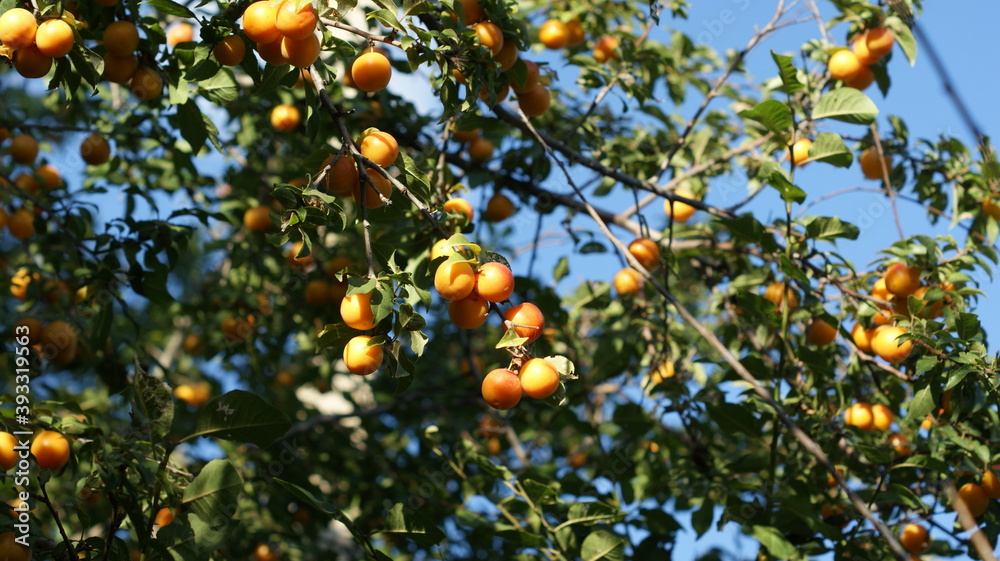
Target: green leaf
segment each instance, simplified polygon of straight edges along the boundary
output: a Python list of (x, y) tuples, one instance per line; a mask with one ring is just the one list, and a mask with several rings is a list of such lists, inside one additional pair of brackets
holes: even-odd
[(238, 472), (228, 460), (217, 459), (209, 462), (189, 484), (184, 491), (182, 502), (203, 520), (227, 520), (231, 519), (243, 482)]
[(528, 338), (518, 336), (516, 330), (512, 329), (508, 329), (504, 334), (500, 341), (496, 344), (495, 348), (497, 349), (521, 346), (528, 342)]
[(401, 535), (414, 541), (423, 547), (431, 547), (441, 542), (445, 536), (442, 531), (422, 515), (416, 512), (407, 512), (402, 503), (396, 503), (390, 510), (385, 521), (384, 533)]
[(169, 434), (174, 416), (174, 402), (170, 391), (161, 380), (148, 376), (136, 361), (136, 372), (133, 384), (134, 392), (131, 399), (133, 412), (136, 421), (140, 423), (143, 428), (151, 433), (151, 440), (155, 442), (161, 441)]
[(239, 390), (234, 390), (219, 397), (208, 403), (197, 420), (195, 431), (183, 440), (189, 440), (197, 436), (214, 437), (237, 442), (249, 442), (263, 447), (269, 445), (286, 433), (291, 426), (288, 416), (282, 411), (276, 408), (259, 396), (250, 392)]
[(196, 18), (195, 14), (188, 8), (171, 0), (149, 0), (144, 2), (140, 2), (140, 4), (148, 4), (152, 6), (162, 13), (185, 18)]
[(263, 97), (268, 95), (275, 91), (280, 84), (283, 77), (287, 75), (291, 66), (287, 64), (278, 66), (268, 63), (265, 68), (258, 88), (256, 92), (258, 96)]
[(624, 559), (624, 552), (625, 540), (619, 536), (607, 530), (599, 529), (589, 534), (584, 540), (581, 546), (581, 556), (584, 561), (596, 561), (600, 560), (615, 561), (620, 561)]
[(828, 132), (818, 134), (810, 148), (807, 162), (812, 161), (818, 161), (828, 163), (837, 167), (847, 168), (851, 166), (853, 162), (853, 153), (848, 149), (840, 135)]
[(798, 552), (796, 547), (787, 540), (781, 532), (776, 528), (769, 526), (754, 525), (751, 529), (751, 535), (756, 539), (774, 556), (779, 559), (789, 559), (798, 557)]
[(935, 408), (936, 404), (934, 396), (930, 385), (929, 385), (916, 392), (913, 399), (910, 403), (908, 409), (905, 419), (908, 424), (918, 424)]
[(780, 136), (787, 136), (793, 124), (792, 112), (786, 104), (776, 100), (771, 99), (763, 102), (757, 105), (752, 109), (742, 111), (738, 114), (747, 119), (753, 120), (760, 123), (768, 130)]
[(786, 202), (800, 203), (806, 199), (806, 193), (801, 189), (789, 181), (783, 169), (773, 162), (768, 162), (773, 168), (769, 174), (764, 177), (768, 184), (779, 191), (783, 200)]
[(874, 102), (863, 93), (853, 88), (839, 88), (826, 93), (822, 96), (813, 111), (812, 119), (817, 120), (827, 118), (855, 124), (871, 124), (879, 112)]
[(829, 217), (811, 216), (805, 218), (801, 221), (806, 227), (806, 232), (809, 237), (816, 240), (833, 240), (839, 238), (844, 238), (853, 240), (857, 239), (860, 233), (859, 228), (836, 217)]
[(794, 93), (802, 90), (805, 86), (798, 79), (797, 74), (797, 70), (793, 64), (793, 57), (785, 55), (779, 55), (772, 50), (771, 53), (773, 59), (778, 67), (783, 86), (779, 90), (785, 93)]
[(212, 77), (198, 83), (199, 92), (211, 101), (220, 105), (224, 105), (236, 100), (239, 94), (239, 88), (230, 68), (224, 68)]
[(715, 514), (715, 502), (710, 499), (705, 498), (703, 503), (699, 509), (692, 513), (691, 520), (692, 527), (696, 532), (698, 537), (702, 536), (711, 527)]
[(334, 347), (343, 347), (352, 338), (357, 335), (357, 331), (341, 323), (335, 324), (327, 324), (318, 336), (317, 345), (319, 349)]
[(208, 137), (208, 132), (205, 127), (201, 111), (198, 107), (194, 99), (188, 99), (186, 103), (178, 106), (176, 123), (180, 129), (181, 135), (191, 146), (192, 150), (192, 154), (197, 154), (204, 145)]
[(905, 56), (912, 67), (915, 63), (918, 48), (916, 40), (911, 30), (902, 19), (897, 16), (889, 16), (884, 21), (884, 25), (893, 31), (897, 42), (900, 46)]
[(557, 283), (569, 273), (569, 262), (567, 256), (562, 256), (557, 263), (554, 269), (553, 274), (554, 279)]

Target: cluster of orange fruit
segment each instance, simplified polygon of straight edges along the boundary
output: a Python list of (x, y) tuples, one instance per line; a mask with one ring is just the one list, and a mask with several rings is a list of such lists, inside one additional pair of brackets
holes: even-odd
[[(319, 17), (315, 8), (311, 3), (298, 7), (294, 0), (260, 0), (247, 7), (243, 14), (242, 27), (247, 37), (256, 43), (256, 49), (263, 61), (276, 65), (288, 64), (300, 68), (305, 68), (315, 63), (321, 53), (322, 47), (317, 28)], [(383, 51), (372, 48), (358, 57), (352, 65), (350, 75), (351, 85), (366, 92), (372, 93), (384, 89), (391, 79), (391, 66), (388, 58)], [(215, 49), (227, 49), (225, 43), (231, 39), (227, 38)], [(222, 60), (220, 51), (216, 51), (214, 55)], [(239, 52), (239, 61), (243, 58), (243, 52)], [(236, 52), (231, 59), (236, 60)], [(233, 35), (234, 40), (242, 41)]]
[[(650, 238), (638, 238), (629, 244), (628, 251), (647, 271), (654, 271), (661, 263), (661, 254), (658, 244)], [(645, 281), (642, 276), (637, 270), (630, 267), (626, 267), (620, 270), (613, 279), (613, 284), (618, 294), (635, 294), (641, 290)]]
[[(906, 332), (904, 328), (894, 325), (893, 316), (897, 315), (906, 317), (910, 317), (909, 302), (910, 295), (924, 303), (919, 315), (922, 319), (938, 318), (943, 312), (944, 306), (949, 300), (948, 293), (956, 289), (952, 283), (941, 283), (933, 286), (922, 284), (920, 277), (920, 270), (914, 267), (898, 263), (887, 268), (883, 276), (872, 287), (872, 297), (889, 302), (891, 308), (881, 308), (873, 318), (874, 327), (867, 329), (860, 324), (855, 325), (851, 333), (855, 345), (864, 352), (872, 352), (888, 362), (895, 363), (903, 361), (910, 355), (913, 345), (911, 341), (896, 343), (897, 338)], [(940, 288), (944, 293), (944, 297), (932, 302), (927, 299), (927, 293), (934, 287)]]
[[(958, 491), (958, 500), (962, 502), (975, 518), (981, 515), (988, 509), (991, 500), (1000, 499), (1000, 479), (993, 470), (987, 468), (981, 477), (980, 484), (969, 482), (960, 487)], [(904, 525), (899, 537), (900, 543), (907, 552), (915, 555), (923, 553), (929, 549), (931, 540), (927, 528), (914, 522)]]
[[(17, 327), (26, 328), (28, 335), (28, 345), (39, 351), (42, 357), (60, 366), (66, 366), (80, 358), (83, 351), (77, 331), (73, 326), (62, 320), (53, 320), (43, 326), (41, 321), (32, 317), (26, 317), (18, 321), (15, 325), (15, 333), (18, 333)], [(14, 279), (18, 284), (12, 284), (11, 290), (15, 297), (23, 300), (21, 291), (24, 290), (23, 277), (20, 272)]]
[(850, 49), (843, 48), (836, 51), (831, 55), (828, 61), (828, 70), (834, 79), (842, 81), (845, 85), (859, 90), (863, 90), (870, 86), (874, 79), (874, 74), (870, 67), (878, 62), (891, 51), (895, 41), (895, 37), (892, 31), (885, 27), (880, 26), (866, 30), (856, 36), (853, 41)]
[[(857, 402), (848, 407), (844, 414), (845, 423), (863, 430), (889, 431), (894, 421), (895, 415), (888, 406), (881, 404), (871, 405), (865, 402)], [(913, 451), (906, 436), (893, 431), (887, 438), (887, 443), (899, 454), (903, 456), (910, 455)]]
[[(863, 175), (868, 179), (872, 179), (879, 180), (883, 179), (883, 170), (889, 173), (892, 169), (892, 158), (887, 154), (884, 153), (880, 159), (876, 146), (869, 146), (860, 153), (858, 160)], [(796, 167), (801, 167), (808, 164), (809, 153), (814, 141), (808, 138), (801, 138), (792, 144), (792, 159)]]
[(313, 4), (307, 4), (297, 9), (295, 0), (260, 0), (249, 5), (244, 12), (242, 26), (247, 37), (256, 43), (256, 48), (262, 59), (274, 65), (290, 64), (297, 67), (306, 67), (317, 61), (321, 48), (320, 41), (315, 32), (319, 18)]
[[(586, 39), (584, 31), (579, 20), (575, 19), (565, 23), (557, 19), (549, 19), (540, 26), (538, 33), (539, 41), (549, 49), (558, 50), (567, 47), (576, 47), (582, 45)], [(618, 48), (621, 42), (614, 36), (604, 36), (596, 42), (592, 53), (594, 58), (599, 62), (605, 62), (609, 60), (618, 58)]]
[[(489, 50), (493, 59), (499, 66), (500, 72), (508, 72), (520, 59), (520, 53), (512, 38), (506, 37), (503, 30), (493, 22), (484, 20), (486, 14), (478, 0), (461, 0), (466, 24), (472, 27), (481, 45)], [(508, 81), (496, 94), (496, 103), (506, 99), (511, 88), (516, 93), (519, 107), (529, 117), (539, 116), (548, 111), (551, 103), (551, 96), (539, 72), (538, 66), (533, 61), (523, 61), (527, 68), (527, 76), (523, 85)], [(461, 68), (454, 68), (452, 74), (461, 84), (468, 84)], [(492, 94), (484, 87), (478, 94), (482, 101), (489, 102)]]
[[(895, 325), (894, 315), (910, 317), (909, 300), (910, 295), (924, 303), (918, 317), (927, 319), (938, 317), (943, 313), (944, 306), (949, 300), (948, 293), (956, 289), (952, 283), (941, 283), (933, 286), (922, 284), (918, 268), (898, 263), (889, 266), (872, 288), (872, 297), (889, 302), (890, 307), (880, 309), (873, 319), (874, 326), (868, 329), (859, 321), (851, 331), (851, 338), (861, 352), (874, 352), (877, 356), (890, 363), (899, 363), (910, 357), (914, 344), (910, 340), (899, 342), (898, 338), (907, 332), (902, 326)], [(818, 346), (830, 344), (836, 339), (838, 330), (820, 318), (812, 318), (807, 333), (809, 343)], [(782, 310), (786, 302), (794, 309), (798, 307), (799, 299), (795, 289), (786, 288), (785, 283), (770, 283), (763, 296)], [(934, 301), (928, 300), (928, 292), (935, 287), (939, 288), (945, 293), (943, 298)]]
[[(515, 286), (514, 273), (505, 265), (498, 262), (477, 263), (463, 257), (463, 245), (453, 245), (447, 240), (440, 240), (431, 249), (431, 259), (449, 258), (438, 266), (434, 273), (434, 289), (449, 303), (448, 312), (452, 323), (463, 329), (474, 329), (483, 325), (488, 317), (492, 306), (507, 301), (513, 293)], [(509, 409), (518, 404), (523, 394), (538, 399), (548, 398), (558, 390), (561, 377), (555, 365), (543, 358), (531, 358), (523, 363), (517, 372), (506, 368), (494, 369), (484, 377), (481, 389), (484, 400), (495, 409)], [(526, 339), (523, 344), (530, 344), (544, 332), (545, 320), (540, 309), (532, 303), (524, 302), (508, 309), (503, 313), (517, 337)], [(454, 207), (457, 212), (467, 212), (464, 208), (468, 203), (461, 199), (451, 200), (465, 202)]]
[(13, 52), (7, 55), (13, 59), (15, 70), (25, 78), (39, 78), (45, 76), (51, 68), (54, 58), (64, 57), (72, 50), (75, 40), (73, 28), (63, 19), (46, 19), (40, 25), (32, 12), (22, 8), (13, 8), (0, 15), (0, 42)]
[[(33, 457), (38, 468), (56, 471), (61, 469), (68, 463), (70, 456), (70, 444), (66, 437), (59, 432), (48, 430), (43, 430), (34, 435), (31, 441), (30, 452)], [(19, 461), (19, 453), (15, 448), (18, 444), (18, 439), (13, 434), (6, 432), (0, 432), (0, 470), (5, 472), (14, 468)]]
[[(0, 146), (10, 138), (10, 145), (7, 149), (13, 164), (29, 168), (12, 177), (13, 186), (19, 189), (32, 198), (41, 193), (60, 189), (64, 187), (65, 183), (58, 169), (49, 162), (35, 166), (40, 150), (38, 142), (34, 137), (28, 134), (19, 134), (11, 137), (9, 129), (0, 128)], [(12, 236), (23, 241), (35, 236), (35, 216), (41, 209), (33, 211), (26, 206), (8, 213), (4, 207), (0, 205), (0, 232), (6, 227)], [(86, 163), (93, 165), (104, 164), (110, 157), (110, 147), (106, 139), (98, 133), (93, 133), (84, 139), (80, 148), (81, 156)]]

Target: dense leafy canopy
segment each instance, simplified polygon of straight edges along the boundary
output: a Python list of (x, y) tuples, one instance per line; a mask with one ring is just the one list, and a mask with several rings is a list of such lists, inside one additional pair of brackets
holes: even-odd
[[(26, 488), (33, 511), (0, 509), (0, 532), (28, 519), (34, 559), (149, 559), (662, 559), (685, 527), (699, 535), (728, 525), (761, 544), (759, 559), (892, 559), (928, 550), (938, 557), (982, 555), (1000, 530), (1000, 484), (992, 471), (998, 434), (997, 359), (988, 355), (976, 278), (997, 263), (1000, 169), (988, 139), (911, 139), (904, 118), (879, 113), (879, 98), (892, 95), (888, 59), (916, 59), (920, 1), (835, 0), (814, 13), (783, 1), (742, 52), (722, 53), (669, 25), (687, 16), (687, 1), (538, 3), (507, 0), (243, 1), (0, 0), (0, 96), (0, 364), (5, 432), (51, 430), (66, 435), (34, 450), (29, 484), (7, 471), (0, 480), (4, 499)], [(887, 245), (877, 263), (861, 266), (842, 256), (837, 241), (862, 239), (862, 229), (840, 217), (812, 214), (808, 189), (795, 176), (805, 165), (851, 168), (890, 204), (904, 196), (925, 207), (928, 224), (950, 217), (961, 236), (915, 235)], [(765, 38), (821, 17), (820, 34), (795, 53), (767, 52)], [(510, 241), (514, 228), (542, 231), (541, 220), (560, 221), (570, 241), (553, 248), (537, 235), (525, 256)], [(624, 268), (614, 277), (573, 268), (576, 255), (620, 254)], [(744, 71), (748, 56), (773, 61), (773, 74), (760, 84)], [(747, 210), (754, 199), (777, 193), (782, 208), (765, 216)], [(714, 197), (721, 180), (740, 173), (747, 190)], [(0, 442), (4, 470), (18, 461), (6, 436)], [(14, 408), (30, 385), (31, 418)], [(0, 555), (24, 555), (1, 534)], [(986, 530), (971, 539), (963, 531), (976, 523)], [(560, 290), (571, 275), (589, 279)]]

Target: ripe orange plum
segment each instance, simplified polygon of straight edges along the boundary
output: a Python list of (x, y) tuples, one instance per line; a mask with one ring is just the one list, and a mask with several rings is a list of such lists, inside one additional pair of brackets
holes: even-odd
[(14, 448), (18, 445), (18, 441), (11, 433), (5, 432), (0, 432), (0, 471), (8, 471), (14, 467), (18, 461), (18, 453)]
[(449, 302), (448, 311), (449, 317), (454, 324), (460, 328), (465, 329), (475, 329), (484, 324), (489, 314), (489, 302), (472, 293), (471, 295), (463, 299)]
[(33, 163), (37, 157), (39, 150), (38, 141), (33, 137), (25, 134), (21, 134), (13, 137), (9, 148), (9, 152), (13, 160), (17, 163), (27, 165)]
[(372, 294), (370, 293), (356, 293), (346, 297), (342, 300), (340, 308), (342, 320), (351, 328), (364, 331), (374, 328), (376, 324), (375, 319), (374, 312), (371, 305)]
[(278, 31), (287, 38), (301, 40), (313, 34), (318, 20), (317, 12), (312, 4), (307, 4), (296, 11), (296, 0), (285, 0), (278, 8), (275, 20), (275, 26)]
[(958, 500), (963, 502), (974, 517), (977, 517), (983, 514), (989, 506), (989, 497), (985, 489), (980, 485), (973, 483), (967, 483), (958, 490)]
[(465, 22), (468, 26), (479, 22), (483, 18), (484, 10), (478, 0), (459, 0), (459, 2), (462, 6), (465, 18)]
[(23, 545), (20, 542), (16, 541), (17, 537), (13, 531), (0, 533), (0, 559), (7, 561), (31, 561), (32, 557), (32, 552), (30, 548)]
[(885, 154), (880, 160), (876, 147), (872, 146), (864, 150), (859, 157), (858, 160), (864, 176), (868, 179), (880, 180), (883, 179), (883, 163), (886, 169), (891, 175), (892, 167), (891, 158)]
[(828, 69), (832, 77), (837, 80), (847, 81), (856, 77), (863, 67), (857, 56), (850, 49), (840, 49), (831, 55), (828, 61)]
[(393, 165), (397, 158), (399, 153), (399, 146), (395, 138), (390, 134), (386, 132), (378, 130), (374, 130), (363, 137), (360, 143), (360, 150), (363, 156), (371, 160), (381, 167), (385, 168)]
[(495, 193), (488, 201), (484, 214), (484, 219), (494, 222), (500, 222), (512, 216), (515, 211), (514, 204), (508, 197), (501, 193)]
[(128, 83), (132, 78), (138, 68), (138, 59), (133, 53), (122, 57), (117, 56), (107, 53), (104, 57), (104, 69), (102, 78), (108, 81), (123, 84)]
[(558, 372), (551, 362), (541, 358), (533, 358), (524, 363), (519, 373), (520, 382), (523, 393), (533, 398), (544, 399), (555, 393), (559, 386), (560, 378)]
[(330, 286), (326, 281), (319, 279), (315, 279), (307, 283), (304, 292), (304, 297), (307, 304), (317, 308), (326, 306), (330, 301)]
[(542, 115), (547, 112), (551, 104), (551, 94), (543, 85), (537, 84), (534, 88), (518, 93), (517, 99), (519, 107), (524, 114), (529, 117), (537, 117)]
[(246, 210), (243, 219), (244, 226), (254, 232), (265, 232), (271, 230), (274, 225), (270, 218), (271, 209), (267, 206), (261, 205), (262, 206), (252, 207)]
[(192, 41), (194, 36), (194, 29), (191, 24), (184, 22), (179, 22), (169, 27), (166, 31), (166, 41), (168, 46), (174, 46), (181, 43)]
[(878, 430), (885, 431), (890, 428), (895, 418), (894, 414), (890, 408), (882, 404), (876, 404), (871, 407), (873, 418), (873, 427)]
[(236, 66), (244, 59), (246, 52), (246, 45), (241, 37), (237, 35), (229, 35), (221, 40), (218, 44), (213, 47), (213, 54), (220, 63), (227, 66)]
[(617, 50), (620, 44), (619, 39), (611, 36), (605, 36), (600, 39), (594, 47), (593, 56), (597, 61), (602, 63), (613, 59), (617, 59), (619, 57)]
[(368, 344), (372, 337), (365, 335), (360, 335), (351, 339), (344, 348), (343, 359), (349, 371), (355, 374), (362, 375), (368, 375), (376, 371), (382, 364), (384, 357), (383, 349), (381, 345), (375, 345), (369, 346)]
[(498, 26), (490, 22), (480, 22), (475, 25), (474, 29), (483, 46), (489, 49), (492, 53), (494, 57), (499, 53), (503, 46), (504, 40), (502, 32)]
[[(686, 203), (678, 201), (673, 202), (669, 199), (664, 202), (664, 209), (668, 218), (672, 217), (674, 222), (681, 223), (685, 223), (696, 213), (696, 208)], [(696, 200), (694, 193), (685, 188), (679, 188), (674, 191), (675, 195), (689, 199)]]
[(813, 144), (813, 140), (806, 138), (802, 138), (795, 142), (792, 147), (792, 157), (793, 161), (796, 166), (804, 166), (809, 156), (809, 152)]
[(910, 339), (901, 343), (897, 342), (897, 338), (905, 333), (904, 329), (900, 327), (886, 325), (876, 329), (874, 336), (871, 341), (871, 347), (874, 353), (884, 360), (891, 363), (896, 363), (901, 362), (909, 356), (912, 350), (913, 343)]
[(29, 79), (40, 78), (46, 75), (52, 67), (52, 58), (41, 53), (35, 46), (16, 51), (13, 56), (14, 68), (21, 76)]
[(24, 208), (21, 208), (11, 214), (8, 221), (7, 227), (10, 234), (15, 238), (22, 241), (28, 240), (35, 235), (36, 231), (34, 223), (35, 219), (35, 215), (30, 211)]
[(463, 261), (456, 261), (450, 262), (446, 261), (439, 266), (434, 277), (434, 284), (437, 291), (444, 299), (452, 301), (464, 299), (472, 293), (476, 283), (476, 275), (471, 265)]
[(319, 56), (321, 49), (321, 45), (318, 37), (314, 34), (310, 33), (301, 39), (295, 39), (291, 37), (282, 37), (280, 45), (280, 50), (281, 54), (289, 64), (298, 68), (305, 68), (315, 63)]
[(527, 92), (532, 90), (539, 85), (540, 74), (537, 64), (531, 61), (523, 61), (527, 69), (524, 83), (520, 84), (513, 82), (511, 86), (515, 93), (519, 94)]
[(482, 265), (476, 273), (475, 292), (482, 298), (488, 302), (498, 303), (508, 300), (513, 292), (515, 285), (514, 277), (511, 270), (503, 264), (498, 262), (490, 262)]
[(365, 92), (372, 93), (382, 90), (387, 86), (391, 79), (392, 69), (388, 58), (380, 52), (370, 51), (359, 56), (351, 66), (351, 73), (355, 86)]
[(505, 38), (501, 50), (494, 56), (494, 60), (500, 65), (500, 71), (505, 72), (511, 68), (516, 62), (518, 58), (519, 52), (513, 40)]
[[(359, 175), (354, 160), (349, 156), (345, 154), (339, 158), (335, 164), (329, 169), (323, 181), (327, 190), (334, 194), (342, 196), (352, 195), (354, 191), (359, 189)], [(325, 169), (333, 160), (337, 156), (330, 156), (323, 163), (321, 169)]]
[(899, 540), (904, 549), (908, 552), (914, 554), (922, 553), (929, 545), (928, 539), (929, 535), (927, 529), (917, 524), (907, 524), (903, 529)]
[(262, 60), (270, 64), (278, 66), (289, 63), (282, 53), (282, 39), (280, 38), (274, 41), (266, 43), (257, 42), (256, 48)]
[(139, 36), (137, 27), (131, 21), (121, 20), (112, 23), (106, 28), (103, 34), (103, 43), (108, 52), (113, 55), (123, 57), (133, 53), (138, 48), (139, 42)]
[(920, 272), (918, 268), (914, 267), (909, 267), (904, 264), (897, 263), (890, 266), (886, 271), (884, 275), (885, 285), (886, 290), (896, 296), (906, 296), (915, 292), (920, 286)]
[(163, 84), (163, 80), (157, 69), (152, 67), (144, 67), (138, 69), (134, 74), (130, 82), (130, 88), (133, 94), (140, 100), (149, 100), (157, 98), (162, 94)]
[(480, 162), (488, 160), (492, 158), (495, 148), (493, 143), (487, 139), (481, 137), (477, 137), (470, 141), (468, 151), (470, 159), (474, 161)]
[(548, 48), (554, 50), (561, 49), (568, 44), (570, 37), (570, 33), (568, 27), (561, 21), (554, 19), (548, 19), (539, 29), (539, 41)]
[(52, 19), (44, 21), (38, 28), (35, 38), (36, 47), (42, 54), (49, 57), (56, 58), (64, 56), (71, 51), (75, 41), (73, 31), (69, 24), (62, 20), (58, 19)]
[(868, 88), (875, 80), (875, 74), (869, 67), (863, 66), (859, 72), (852, 78), (844, 80), (844, 84), (848, 87), (862, 91)]
[(852, 404), (845, 412), (845, 422), (849, 425), (855, 426), (863, 430), (867, 430), (871, 429), (874, 423), (874, 417), (872, 409), (870, 405), (863, 402)]
[(525, 343), (530, 343), (537, 339), (543, 332), (545, 325), (544, 317), (538, 307), (531, 303), (526, 302), (513, 307), (507, 310), (504, 315), (505, 319), (515, 324), (514, 329), (519, 337), (523, 337), (529, 340)]
[(613, 282), (615, 289), (619, 295), (639, 293), (642, 288), (644, 280), (641, 274), (633, 268), (624, 268), (616, 273)]
[(466, 222), (472, 222), (474, 215), (474, 210), (469, 202), (463, 198), (453, 198), (446, 201), (443, 206), (444, 210), (449, 213), (456, 213), (464, 215)]
[(658, 244), (650, 238), (638, 238), (629, 244), (628, 250), (631, 254), (642, 266), (648, 270), (653, 270), (660, 264), (661, 254)]
[(110, 145), (104, 136), (98, 133), (93, 133), (84, 139), (80, 146), (80, 153), (83, 160), (90, 165), (100, 165), (106, 163), (110, 158)]
[[(382, 175), (377, 170), (369, 168), (366, 173), (371, 184), (359, 182), (358, 186), (353, 192), (354, 200), (360, 204), (361, 200), (361, 189), (365, 189), (365, 206), (370, 209), (381, 207), (385, 204), (379, 194), (388, 199), (392, 196), (392, 185), (389, 180)], [(372, 185), (378, 192), (372, 191)]]
[(298, 108), (292, 105), (284, 104), (279, 104), (272, 109), (270, 116), (270, 120), (273, 127), (280, 132), (288, 132), (297, 128), (301, 121), (301, 115)]
[(984, 489), (989, 497), (993, 499), (1000, 499), (1000, 479), (993, 470), (986, 470), (981, 481), (981, 485)]
[(243, 14), (243, 29), (248, 38), (257, 43), (264, 44), (272, 43), (281, 39), (282, 35), (276, 26), (278, 6), (269, 0), (261, 0), (248, 5)]
[(0, 15), (0, 41), (6, 46), (15, 50), (25, 49), (31, 46), (35, 39), (38, 26), (34, 15), (28, 10), (21, 8), (12, 8)]
[(484, 400), (492, 407), (499, 410), (511, 409), (519, 403), (522, 393), (521, 383), (517, 375), (510, 370), (501, 368), (494, 370), (487, 374), (482, 383), (481, 391)]
[(70, 456), (70, 445), (68, 440), (61, 434), (55, 431), (45, 430), (34, 436), (31, 446), (31, 454), (35, 457), (37, 464), (40, 469), (49, 469), (55, 471), (62, 469), (68, 461)]
[(810, 324), (807, 337), (810, 344), (818, 346), (822, 346), (830, 344), (836, 339), (837, 333), (837, 329), (822, 319), (820, 318), (814, 318)]

